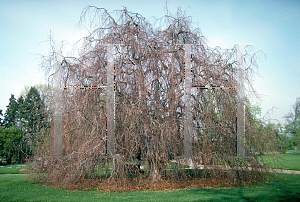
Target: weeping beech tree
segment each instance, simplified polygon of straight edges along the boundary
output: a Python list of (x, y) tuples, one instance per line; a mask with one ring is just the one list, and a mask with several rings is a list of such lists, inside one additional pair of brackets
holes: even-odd
[[(188, 174), (179, 159), (184, 159), (184, 148), (183, 121), (185, 113), (184, 87), (185, 69), (185, 62), (192, 62), (192, 86), (237, 86), (236, 74), (237, 68), (236, 54), (237, 48), (223, 50), (217, 47), (212, 49), (207, 46), (201, 33), (200, 29), (192, 29), (191, 18), (187, 17), (179, 9), (175, 16), (166, 15), (158, 21), (162, 26), (156, 27), (139, 14), (130, 12), (125, 9), (109, 13), (103, 8), (90, 6), (83, 11), (80, 22), (82, 25), (89, 24), (90, 34), (80, 41), (79, 57), (64, 57), (61, 64), (64, 86), (100, 86), (107, 85), (106, 77), (108, 61), (106, 48), (106, 44), (114, 44), (115, 94), (115, 155), (112, 159), (105, 158), (106, 150), (106, 92), (102, 89), (78, 89), (72, 88), (66, 89), (63, 93), (63, 158), (49, 158), (53, 155), (53, 151), (51, 144), (53, 131), (49, 131), (49, 135), (36, 151), (36, 155), (40, 157), (41, 163), (35, 162), (35, 174), (42, 174), (47, 170), (47, 179), (53, 182), (70, 183), (82, 178), (94, 178), (104, 176), (108, 178), (120, 179), (130, 172), (127, 168), (132, 164), (138, 164), (142, 169), (138, 172), (140, 176), (156, 180), (169, 177), (173, 179), (178, 179)], [(232, 178), (244, 180), (260, 176), (256, 161), (252, 153), (259, 144), (259, 138), (263, 135), (246, 129), (246, 155), (254, 158), (242, 158), (243, 163), (237, 164), (236, 153), (236, 117), (237, 93), (235, 89), (225, 89), (193, 88), (191, 93), (193, 134), (192, 135), (192, 167), (195, 171), (200, 170), (209, 170), (214, 173), (216, 177), (221, 177), (222, 168), (226, 168)], [(251, 76), (256, 65), (255, 56), (246, 51), (246, 82), (251, 89)], [(246, 107), (246, 127), (252, 127), (255, 123), (254, 118)], [(192, 44), (191, 58), (185, 58), (185, 44)], [(242, 174), (236, 166), (245, 167), (256, 174)], [(142, 161), (145, 163), (137, 163), (137, 159)], [(48, 68), (52, 68), (51, 62)], [(210, 167), (224, 165), (220, 167)]]

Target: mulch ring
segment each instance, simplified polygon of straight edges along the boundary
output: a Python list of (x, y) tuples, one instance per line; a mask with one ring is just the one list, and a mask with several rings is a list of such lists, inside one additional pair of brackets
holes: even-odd
[[(69, 190), (97, 190), (107, 192), (129, 191), (146, 190), (166, 190), (164, 191), (170, 190), (191, 187), (206, 188), (217, 187), (215, 188), (226, 187), (232, 187), (238, 185), (233, 183), (228, 179), (205, 179), (201, 178), (195, 179), (175, 180), (171, 180), (167, 179), (157, 181), (153, 181), (145, 178), (145, 179), (138, 177), (133, 178), (103, 179), (81, 179), (70, 185), (43, 185), (46, 186), (65, 188)], [(243, 186), (247, 186), (247, 184), (243, 184)]]

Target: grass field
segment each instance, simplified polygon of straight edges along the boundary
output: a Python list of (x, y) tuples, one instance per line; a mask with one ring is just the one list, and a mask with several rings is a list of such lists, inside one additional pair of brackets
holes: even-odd
[(265, 182), (255, 186), (246, 188), (245, 187), (233, 188), (192, 188), (173, 190), (147, 191), (123, 192), (112, 193), (108, 192), (102, 192), (98, 190), (93, 190), (85, 191), (81, 190), (77, 191), (69, 191), (56, 187), (47, 187), (39, 185), (34, 185), (26, 180), (26, 176), (21, 174), (22, 175), (0, 175), (0, 201), (133, 201), (213, 201), (294, 201), (300, 201), (300, 175), (288, 174), (272, 174), (273, 178), (273, 182)]
[[(270, 173), (268, 178), (262, 183), (248, 187), (207, 188), (192, 188), (168, 190), (119, 192), (106, 192), (95, 189), (93, 190), (86, 190), (71, 191), (58, 187), (48, 187), (37, 184), (32, 184), (26, 180), (26, 176), (17, 170), (27, 168), (21, 165), (7, 165), (0, 167), (0, 201), (132, 201), (218, 201), (270, 201), (274, 202), (279, 201), (287, 201), (296, 202), (300, 201), (300, 175), (292, 174), (282, 174)], [(290, 152), (285, 154), (269, 155), (263, 155), (262, 158), (268, 167), (286, 169), (300, 170), (300, 152)], [(277, 159), (281, 159), (277, 161), (271, 161), (271, 159)]]
[(20, 174), (23, 173), (18, 170), (22, 169), (26, 169), (26, 165), (22, 164), (17, 164), (15, 165), (1, 165), (0, 168), (0, 174)]
[(300, 151), (294, 152), (296, 151), (289, 151), (284, 154), (271, 154), (261, 155), (263, 156), (257, 158), (261, 159), (264, 162), (267, 168), (280, 169), (292, 170), (296, 170), (300, 171)]

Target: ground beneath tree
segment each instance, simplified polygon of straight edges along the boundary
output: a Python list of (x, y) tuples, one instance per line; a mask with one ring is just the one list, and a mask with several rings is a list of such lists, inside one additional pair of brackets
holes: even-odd
[(78, 181), (71, 185), (42, 185), (45, 186), (65, 188), (72, 191), (75, 190), (96, 190), (108, 192), (126, 191), (149, 190), (165, 190), (163, 191), (192, 187), (204, 188), (221, 187), (229, 187), (240, 186), (242, 185), (247, 187), (247, 183), (241, 184), (234, 183), (228, 179), (196, 179), (174, 180), (166, 180), (154, 181), (147, 179), (141, 179), (138, 177), (134, 178), (112, 179), (109, 180), (107, 179), (82, 179)]
[[(245, 186), (245, 187), (253, 185), (253, 182), (243, 183), (236, 183), (231, 180), (225, 178), (219, 179), (211, 179), (199, 178), (191, 179), (171, 180), (163, 179), (165, 180), (155, 181), (149, 180), (148, 178), (134, 177), (129, 178), (115, 179), (81, 179), (77, 181), (71, 185), (42, 185), (44, 186), (65, 188), (69, 190), (90, 190), (90, 189), (108, 192), (126, 191), (149, 190), (164, 190), (164, 191), (176, 189), (192, 187), (205, 188), (209, 188)], [(285, 173), (292, 174), (300, 174), (300, 171), (289, 170), (273, 169), (268, 169), (269, 172)]]

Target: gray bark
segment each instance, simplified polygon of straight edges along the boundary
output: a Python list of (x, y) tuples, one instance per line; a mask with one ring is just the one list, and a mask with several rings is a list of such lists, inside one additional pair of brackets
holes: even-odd
[(61, 44), (56, 44), (55, 51), (55, 58), (56, 60), (54, 78), (54, 128), (54, 156), (60, 158), (58, 157), (62, 157), (62, 89), (62, 80), (61, 63), (62, 59), (61, 52)]
[(237, 54), (237, 77), (238, 81), (237, 92), (238, 97), (237, 112), (237, 156), (240, 157), (244, 157), (245, 155), (245, 105), (244, 101), (245, 97), (244, 92), (244, 81), (245, 77), (244, 60), (244, 45), (240, 44), (238, 45)]
[(111, 45), (107, 45), (107, 58), (108, 62), (107, 73), (107, 155), (109, 158), (113, 158), (115, 154), (114, 147), (115, 138), (114, 135), (114, 125), (115, 127), (114, 120), (114, 106), (115, 98), (114, 87), (115, 89), (114, 82), (115, 84), (114, 77), (114, 45), (110, 44)]
[(184, 156), (188, 158), (192, 156), (192, 121), (191, 102), (191, 90), (192, 84), (191, 86), (192, 81), (191, 70), (191, 45), (186, 43), (185, 48), (185, 88), (184, 92), (185, 106), (184, 125)]

